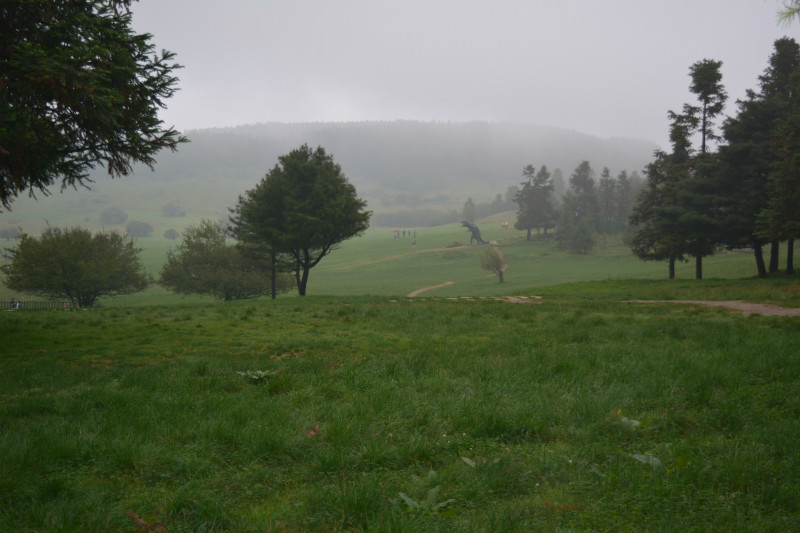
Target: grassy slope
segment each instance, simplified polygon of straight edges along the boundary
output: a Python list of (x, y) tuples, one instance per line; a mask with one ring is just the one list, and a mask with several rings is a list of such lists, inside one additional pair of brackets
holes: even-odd
[[(130, 508), (149, 522), (162, 522), (170, 531), (329, 530), (401, 531), (418, 530), (504, 531), (563, 530), (735, 531), (794, 530), (800, 526), (800, 454), (796, 318), (745, 317), (728, 310), (658, 304), (627, 304), (622, 300), (675, 298), (738, 299), (800, 307), (800, 284), (791, 278), (753, 279), (753, 259), (747, 254), (722, 254), (706, 261), (706, 281), (693, 281), (693, 265), (679, 265), (678, 280), (667, 282), (666, 265), (639, 262), (611, 237), (589, 256), (568, 255), (545, 242), (525, 243), (520, 232), (500, 229), (501, 216), (479, 222), (485, 238), (496, 241), (508, 259), (507, 283), (501, 285), (479, 268), (480, 247), (434, 251), (469, 237), (458, 225), (418, 229), (416, 251), (408, 239), (392, 239), (390, 230), (375, 230), (346, 243), (312, 271), (309, 297), (227, 303), (177, 297), (159, 290), (106, 302), (103, 309), (82, 312), (30, 311), (0, 313), (0, 523), (10, 530), (127, 531), (138, 528), (123, 511)], [(156, 274), (170, 245), (159, 226), (154, 237), (141, 240), (145, 265)], [(542, 294), (542, 304), (522, 305), (489, 301), (448, 301), (443, 297)], [(396, 296), (446, 281), (456, 282), (410, 302)], [(263, 369), (271, 374), (256, 386), (236, 372)], [(61, 226), (72, 219), (53, 217), (50, 222)], [(163, 225), (197, 221), (169, 219)], [(0, 288), (0, 299), (14, 295)]]
[[(455, 244), (468, 244), (469, 233), (458, 225), (418, 229), (416, 249), (412, 249), (410, 237), (394, 239), (390, 229), (372, 229), (363, 236), (345, 242), (312, 270), (309, 285), (309, 295), (405, 295), (417, 289), (434, 286), (451, 280), (453, 284), (425, 293), (425, 297), (440, 296), (482, 296), (516, 293), (537, 293), (542, 287), (588, 280), (665, 279), (667, 264), (642, 262), (634, 257), (617, 236), (601, 238), (595, 251), (587, 255), (576, 255), (559, 249), (550, 241), (538, 237), (527, 243), (522, 232), (500, 229), (500, 216), (481, 222), (483, 236), (500, 247), (508, 262), (505, 284), (498, 284), (495, 277), (480, 268), (479, 257), (487, 245), (469, 247), (449, 248)], [(748, 277), (754, 273), (754, 261), (749, 253), (723, 253), (705, 260), (705, 277), (727, 279)], [(104, 301), (104, 305), (120, 306), (211, 301), (207, 299), (175, 296), (156, 286), (141, 294)], [(137, 240), (137, 245), (143, 248), (142, 261), (156, 278), (172, 242), (161, 237), (163, 230), (157, 235)], [(677, 279), (688, 280), (694, 277), (694, 264), (678, 264)], [(19, 295), (0, 285), (0, 301)], [(186, 225), (195, 221), (181, 220)], [(295, 297), (291, 294), (282, 297)]]
[[(575, 281), (614, 279), (663, 279), (666, 275), (666, 264), (640, 262), (621, 244), (618, 235), (601, 239), (595, 251), (585, 256), (566, 253), (547, 241), (524, 242), (524, 233), (511, 229), (502, 231), (501, 222), (505, 220), (513, 224), (514, 213), (506, 213), (478, 221), (485, 239), (497, 242), (510, 263), (503, 286), (478, 266), (482, 247), (436, 252), (457, 242), (468, 244), (470, 234), (457, 224), (431, 228), (417, 228), (417, 248), (412, 251), (411, 238), (392, 239), (392, 228), (373, 229), (362, 237), (347, 241), (312, 270), (308, 294), (331, 295), (405, 295), (412, 291), (450, 281), (455, 283), (425, 294), (429, 296), (474, 296), (533, 291), (546, 286)], [(163, 238), (164, 230), (172, 228), (180, 231), (204, 218), (227, 217), (226, 206), (233, 205), (237, 195), (253, 184), (246, 180), (220, 180), (212, 196), (219, 199), (219, 206), (209, 207), (210, 201), (186, 193), (183, 183), (147, 181), (144, 187), (135, 176), (121, 180), (100, 180), (93, 191), (68, 191), (34, 201), (24, 198), (15, 203), (14, 211), (0, 214), (0, 227), (20, 227), (36, 235), (47, 223), (57, 226), (81, 226), (100, 231), (99, 217), (101, 210), (117, 205), (129, 214), (129, 220), (145, 220), (156, 228), (152, 236), (136, 240), (142, 250), (142, 260), (148, 270), (156, 277), (173, 242)], [(706, 278), (739, 278), (752, 276), (755, 272), (754, 261), (749, 254), (727, 253), (705, 259)], [(103, 305), (120, 306), (212, 301), (195, 297), (183, 298), (154, 287), (144, 293), (105, 301)], [(160, 207), (169, 202), (178, 202), (190, 214), (180, 218), (163, 217)], [(694, 264), (678, 264), (678, 278), (694, 278)], [(0, 301), (26, 297), (0, 285)], [(13, 242), (1, 241), (0, 248), (13, 246)], [(108, 228), (124, 231), (124, 224)]]
[[(704, 531), (780, 531), (800, 528), (800, 416), (797, 318), (746, 317), (727, 310), (674, 305), (621, 303), (633, 294), (641, 298), (735, 296), (756, 301), (783, 298), (784, 305), (800, 305), (798, 282), (789, 279), (703, 282), (606, 281), (548, 287), (540, 304), (525, 305), (496, 302), (312, 296), (274, 301), (112, 308), (81, 312), (4, 312), (0, 318), (4, 348), (0, 363), (0, 520), (8, 530), (135, 530), (125, 508), (172, 531), (338, 531), (556, 531), (571, 530)], [(269, 376), (255, 385), (237, 371), (268, 370)]]

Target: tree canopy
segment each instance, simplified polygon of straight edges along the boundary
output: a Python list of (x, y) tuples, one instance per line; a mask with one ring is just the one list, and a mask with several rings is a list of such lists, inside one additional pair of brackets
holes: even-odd
[(90, 183), (87, 172), (98, 165), (104, 166), (112, 177), (130, 174), (133, 163), (142, 163), (151, 167), (155, 164), (154, 154), (164, 148), (173, 150), (186, 139), (173, 129), (164, 127), (157, 114), (176, 90), (174, 54), (167, 51), (156, 53), (149, 34), (135, 34), (131, 27), (130, 0), (33, 0), (0, 2), (0, 204), (7, 209), (16, 197), (26, 191), (33, 195), (38, 191), (46, 194), (49, 187), (60, 181), (62, 188)]
[(370, 211), (365, 210), (366, 202), (357, 197), (355, 187), (349, 182), (338, 164), (319, 146), (315, 151), (305, 144), (286, 155), (279, 157), (279, 161), (254, 188), (245, 192), (231, 212), (231, 233), (242, 243), (259, 247), (272, 264), (273, 277), (280, 255), (288, 255), (293, 265), (299, 294), (305, 296), (310, 270), (343, 241), (361, 234), (369, 227)]
[(115, 232), (103, 232), (92, 234), (89, 230), (77, 227), (68, 229), (49, 227), (38, 237), (22, 233), (17, 245), (12, 251), (12, 261), (6, 268), (6, 285), (11, 289), (50, 298), (67, 298), (76, 306), (93, 306), (100, 296), (118, 296), (143, 291), (150, 284), (150, 278), (139, 261), (139, 249), (135, 248), (132, 241)]
[(521, 187), (514, 196), (514, 200), (518, 205), (517, 218), (514, 227), (520, 230), (526, 230), (526, 240), (531, 240), (531, 230), (535, 228), (540, 231), (543, 227), (546, 235), (548, 229), (555, 227), (556, 214), (553, 205), (553, 184), (551, 180), (551, 175), (546, 166), (542, 165), (538, 173), (533, 165), (527, 165), (523, 170), (523, 174), (528, 180), (521, 183)]
[[(715, 133), (713, 121), (722, 111), (726, 97), (719, 71), (720, 63), (707, 59), (691, 66), (692, 84), (689, 89), (698, 96), (700, 106), (685, 105), (682, 113), (670, 112), (672, 153), (656, 152), (655, 160), (647, 166), (648, 182), (630, 219), (637, 228), (637, 233), (630, 242), (634, 252), (643, 259), (670, 260), (670, 277), (674, 277), (674, 261), (691, 255), (696, 259), (696, 278), (702, 279), (702, 257), (712, 254), (720, 247), (752, 250), (755, 256), (758, 275), (764, 277), (778, 269), (780, 241), (787, 242), (786, 273), (793, 273), (793, 242), (800, 234), (800, 166), (798, 162), (800, 131), (800, 46), (793, 38), (776, 39), (766, 70), (759, 76), (760, 90), (748, 90), (746, 98), (737, 102), (738, 113), (724, 121), (721, 137)], [(769, 269), (765, 265), (762, 249), (767, 242), (771, 243)], [(709, 151), (708, 140), (722, 140), (717, 152)], [(700, 150), (693, 150), (691, 140), (697, 134), (700, 138)]]

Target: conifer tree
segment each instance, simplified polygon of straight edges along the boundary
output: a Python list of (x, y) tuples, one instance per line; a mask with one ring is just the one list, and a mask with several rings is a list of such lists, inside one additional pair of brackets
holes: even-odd
[(135, 34), (131, 27), (131, 0), (72, 0), (68, 1), (5, 1), (0, 4), (0, 205), (8, 209), (14, 199), (25, 192), (47, 194), (49, 187), (59, 182), (63, 187), (89, 184), (88, 172), (100, 164), (113, 177), (130, 174), (133, 163), (142, 163), (151, 167), (155, 164), (154, 154), (165, 148), (173, 150), (186, 139), (172, 128), (165, 128), (157, 113), (176, 90), (174, 54), (166, 51), (155, 53), (150, 34)]

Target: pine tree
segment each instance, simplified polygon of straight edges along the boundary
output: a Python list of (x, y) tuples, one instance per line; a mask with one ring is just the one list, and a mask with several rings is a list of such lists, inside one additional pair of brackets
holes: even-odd
[(89, 184), (88, 171), (101, 164), (112, 177), (130, 174), (134, 162), (154, 166), (154, 155), (163, 148), (174, 150), (186, 139), (172, 128), (165, 128), (157, 113), (176, 90), (174, 54), (166, 51), (156, 54), (149, 34), (135, 34), (131, 27), (130, 0), (72, 0), (59, 2), (21, 1), (0, 3), (0, 204), (6, 208), (22, 193), (47, 193), (50, 186), (60, 182), (63, 187)]
[(777, 256), (779, 241), (785, 234), (767, 220), (777, 221), (771, 215), (763, 214), (769, 209), (770, 195), (775, 196), (769, 177), (773, 172), (776, 161), (780, 161), (779, 145), (781, 137), (778, 133), (780, 121), (790, 116), (792, 88), (790, 81), (792, 75), (800, 66), (800, 47), (793, 39), (783, 38), (775, 41), (774, 50), (769, 59), (768, 66), (759, 78), (760, 88), (758, 92), (748, 90), (746, 99), (738, 102), (738, 114), (726, 120), (723, 130), (723, 137), (726, 142), (719, 150), (718, 188), (721, 198), (719, 213), (721, 213), (722, 243), (729, 248), (749, 247), (753, 249), (758, 275), (765, 278), (768, 274), (762, 252), (763, 246), (771, 241), (770, 272), (778, 269)]

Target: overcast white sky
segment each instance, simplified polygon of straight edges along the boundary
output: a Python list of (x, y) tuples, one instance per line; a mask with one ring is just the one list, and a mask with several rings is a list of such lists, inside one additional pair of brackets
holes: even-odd
[(680, 110), (684, 102), (695, 102), (688, 90), (690, 64), (705, 58), (723, 61), (723, 81), (730, 97), (726, 113), (735, 114), (735, 100), (757, 85), (757, 77), (764, 71), (774, 40), (786, 35), (800, 40), (800, 23), (779, 26), (776, 15), (781, 0), (140, 0), (134, 7), (134, 28), (153, 35), (156, 47), (177, 53), (181, 91), (170, 101), (162, 119), (181, 130), (265, 122), (351, 121), (404, 119), (430, 121), (514, 121), (563, 127), (602, 137), (639, 137), (655, 141), (667, 149), (667, 109)]

